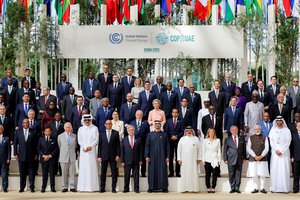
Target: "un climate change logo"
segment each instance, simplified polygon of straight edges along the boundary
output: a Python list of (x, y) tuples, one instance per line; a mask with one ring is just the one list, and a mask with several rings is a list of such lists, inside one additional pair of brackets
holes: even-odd
[(123, 35), (120, 33), (112, 33), (109, 35), (109, 39), (112, 44), (120, 44), (123, 40)]
[(167, 43), (169, 39), (167, 34), (165, 33), (159, 33), (158, 35), (157, 33), (156, 39), (157, 43), (161, 44), (162, 45), (168, 44)]

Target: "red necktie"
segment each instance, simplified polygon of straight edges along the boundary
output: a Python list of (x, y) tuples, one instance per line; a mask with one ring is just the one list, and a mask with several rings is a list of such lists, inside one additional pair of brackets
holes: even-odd
[(133, 140), (133, 137), (131, 135), (130, 137), (130, 145), (132, 150), (134, 146)]

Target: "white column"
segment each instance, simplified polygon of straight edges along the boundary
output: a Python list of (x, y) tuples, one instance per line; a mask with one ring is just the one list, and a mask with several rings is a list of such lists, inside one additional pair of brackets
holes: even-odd
[[(75, 59), (69, 59), (69, 77), (68, 75), (69, 80), (72, 84), (76, 92), (77, 91), (79, 90), (79, 59), (77, 58), (73, 58)], [(79, 4), (75, 4), (70, 6), (70, 26), (75, 26), (79, 25), (79, 14), (80, 8)]]
[(275, 59), (276, 57), (274, 49), (275, 47), (275, 43), (274, 39), (275, 33), (275, 6), (276, 5), (272, 4), (268, 6), (268, 52), (269, 52), (267, 68), (267, 73), (266, 80), (270, 80), (270, 77), (274, 75), (275, 75)]
[[(157, 76), (161, 75), (160, 68), (161, 70), (161, 61), (158, 57), (156, 60), (155, 58), (155, 62), (154, 75), (154, 80)], [(154, 9), (155, 17), (160, 17), (160, 5), (155, 5)]]
[[(219, 59), (215, 58), (211, 60), (211, 75), (214, 80), (218, 78), (218, 60)], [(218, 5), (213, 5), (212, 8), (212, 26), (217, 26), (218, 24)]]
[[(48, 85), (48, 64), (47, 59), (46, 59), (42, 56), (40, 56), (40, 77), (41, 87), (47, 87)], [(47, 8), (45, 4), (41, 4), (41, 22), (44, 23), (47, 17)], [(46, 38), (42, 38), (41, 45), (41, 50), (42, 52), (46, 52)]]
[[(131, 25), (137, 25), (138, 21), (138, 5), (133, 5), (135, 6), (130, 6), (130, 20), (134, 23)], [(138, 73), (138, 59), (134, 59), (134, 75), (136, 76), (140, 75)]]
[[(240, 66), (238, 76), (239, 83), (238, 84), (240, 85), (245, 81), (247, 80), (247, 72), (248, 58), (247, 37), (244, 33), (244, 42), (243, 57), (244, 58), (240, 59)], [(246, 13), (246, 7), (241, 5), (237, 5), (237, 11), (238, 15), (245, 15)]]

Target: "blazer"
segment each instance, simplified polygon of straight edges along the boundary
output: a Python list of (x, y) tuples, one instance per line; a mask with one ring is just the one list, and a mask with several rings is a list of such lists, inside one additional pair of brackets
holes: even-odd
[(57, 84), (56, 89), (56, 95), (58, 99), (59, 105), (61, 102), (59, 101), (63, 100), (64, 96), (68, 95), (69, 94), (69, 90), (71, 86), (72, 88), (72, 84), (70, 82), (66, 82), (65, 85), (65, 89), (63, 86), (62, 82), (61, 82)]
[(170, 100), (168, 96), (168, 91), (164, 91), (163, 93), (162, 91), (160, 98), (161, 104), (161, 108), (165, 113), (167, 119), (171, 117), (172, 109), (177, 107), (178, 103), (178, 94), (176, 92), (172, 91), (171, 90)]
[(128, 124), (133, 120), (135, 119), (135, 114), (138, 109), (138, 104), (136, 104), (133, 102), (132, 101), (132, 106), (130, 110), (129, 110), (128, 106), (128, 102), (124, 103), (121, 107), (120, 112), (120, 120), (121, 120), (125, 123), (123, 124)]
[(120, 82), (123, 87), (124, 91), (123, 92), (123, 98), (125, 103), (125, 101), (126, 95), (131, 92), (131, 90), (134, 86), (134, 82), (136, 78), (135, 76), (131, 76), (131, 80), (130, 84), (128, 84), (128, 80), (127, 76), (125, 76), (121, 78), (121, 82)]
[[(15, 126), (22, 127), (22, 120), (26, 118), (28, 118), (28, 113), (26, 113), (24, 109), (24, 105), (23, 103), (19, 103), (16, 108), (15, 115)], [(35, 110), (35, 105), (33, 105), (29, 104), (29, 106), (28, 110), (32, 109)]]
[(98, 99), (97, 101), (96, 97), (95, 97), (91, 99), (89, 104), (89, 108), (90, 112), (94, 119), (95, 119), (97, 110), (98, 110), (98, 108), (102, 106), (102, 100), (100, 97), (99, 102), (99, 106), (98, 103)]
[(246, 148), (245, 141), (244, 137), (238, 136), (238, 149), (235, 144), (232, 136), (230, 136), (226, 138), (224, 144), (224, 152), (223, 150), (224, 161), (228, 161), (228, 165), (234, 165), (238, 164), (242, 165), (244, 159), (246, 159)]
[[(1, 86), (4, 87), (8, 85), (8, 78), (6, 77), (5, 76), (2, 80)], [(16, 78), (12, 78), (13, 82), (13, 86), (17, 89), (18, 89), (18, 82)]]
[(235, 96), (235, 91), (236, 83), (235, 83), (232, 81), (230, 81), (230, 85), (228, 86), (227, 87), (227, 83), (225, 80), (221, 85), (221, 91), (225, 93), (225, 101), (226, 107), (228, 107), (230, 99), (233, 96)]
[(140, 125), (140, 129), (138, 131), (137, 126), (137, 121), (136, 119), (132, 121), (131, 120), (130, 125), (131, 125), (135, 127), (135, 135), (137, 138), (141, 138), (142, 141), (146, 139), (147, 136), (150, 131), (150, 128), (148, 123), (147, 120), (142, 120)]
[(0, 163), (2, 164), (6, 164), (7, 162), (7, 160), (11, 160), (11, 148), (10, 141), (9, 137), (7, 137), (3, 135), (2, 142), (0, 144)]
[(114, 84), (110, 84), (107, 89), (107, 96), (109, 99), (110, 106), (116, 109), (120, 109), (122, 103), (123, 87), (122, 85), (118, 84), (116, 89), (115, 87), (114, 89)]
[(230, 131), (230, 127), (233, 125), (237, 126), (240, 131), (243, 127), (243, 112), (241, 108), (237, 107), (235, 108), (235, 112), (233, 115), (232, 107), (230, 106), (225, 109), (224, 116), (224, 130), (227, 130), (228, 134)]
[(169, 137), (170, 139), (173, 136), (177, 136), (178, 142), (179, 140), (183, 135), (184, 130), (182, 128), (182, 124), (181, 119), (180, 121), (177, 117), (176, 126), (177, 127), (174, 127), (174, 123), (173, 118), (171, 118), (167, 120), (165, 126), (164, 131), (165, 129), (165, 131)]
[(105, 114), (104, 107), (102, 106), (100, 107), (99, 107), (96, 113), (96, 124), (98, 128), (100, 133), (105, 131), (105, 127), (104, 125), (106, 120), (110, 119), (111, 121), (112, 117), (112, 113), (114, 112), (114, 108), (113, 108), (109, 106), (108, 107), (108, 113), (106, 117)]
[(288, 97), (289, 95), (292, 99), (293, 103), (293, 108), (294, 108), (296, 107), (297, 97), (300, 93), (300, 88), (298, 85), (298, 89), (296, 93), (295, 94), (294, 88), (295, 87), (292, 86), (288, 87), (287, 93), (288, 91)]
[(154, 84), (151, 89), (151, 91), (155, 94), (155, 98), (158, 99), (160, 99), (161, 95), (165, 90), (166, 92), (166, 86), (164, 84), (160, 84), (161, 86), (160, 92), (158, 89), (158, 84)]
[(70, 121), (71, 119), (72, 111), (72, 107), (77, 105), (76, 101), (78, 96), (75, 94), (74, 93), (74, 97), (72, 102), (70, 95), (65, 95), (62, 100), (61, 107), (61, 112), (62, 116), (64, 116), (66, 121)]
[(120, 143), (119, 134), (117, 131), (113, 130), (111, 130), (111, 134), (110, 141), (109, 143), (106, 134), (106, 128), (102, 133), (101, 131), (99, 136), (98, 153), (98, 158), (100, 158), (103, 160), (113, 160), (118, 156), (120, 156)]
[(223, 116), (226, 103), (226, 94), (224, 92), (220, 91), (219, 90), (218, 98), (216, 97), (215, 90), (209, 92), (208, 97), (210, 100), (211, 105), (215, 106), (217, 115), (219, 116)]
[[(35, 77), (30, 76), (30, 88), (32, 89), (36, 87), (36, 81)], [(21, 86), (23, 86), (23, 82), (28, 79), (25, 78), (27, 77), (23, 77), (21, 80)]]
[(247, 80), (246, 82), (242, 83), (241, 88), (241, 92), (242, 96), (245, 96), (247, 100), (247, 102), (250, 102), (252, 98), (252, 93), (253, 91), (258, 89), (257, 84), (257, 83), (253, 81), (252, 83), (252, 87), (250, 92), (248, 82)]
[(60, 134), (57, 139), (59, 150), (59, 162), (62, 163), (75, 163), (76, 159), (76, 158), (77, 138), (75, 134), (73, 133), (70, 134), (71, 140), (70, 145), (68, 142), (66, 133), (65, 132), (61, 134)]
[(149, 95), (149, 99), (147, 101), (146, 92), (147, 91), (143, 91), (139, 93), (139, 97), (138, 101), (139, 109), (142, 110), (144, 116), (148, 117), (148, 113), (153, 109), (152, 102), (155, 99), (156, 95), (152, 92), (150, 91)]
[(133, 164), (138, 165), (140, 161), (141, 162), (142, 162), (143, 154), (143, 150), (140, 138), (134, 138), (134, 144), (133, 149), (131, 148), (129, 140), (129, 136), (127, 136), (123, 138), (121, 144), (121, 162), (127, 164), (125, 165), (129, 165)]
[(258, 124), (261, 128), (261, 132), (264, 136), (268, 137), (270, 131), (273, 125), (273, 123), (269, 122), (268, 123), (268, 129), (266, 126), (264, 121), (259, 121), (258, 123), (257, 121), (257, 126)]
[(107, 76), (107, 80), (105, 83), (105, 80), (104, 73), (101, 73), (98, 75), (99, 87), (101, 94), (102, 97), (107, 97), (107, 92), (108, 84), (109, 86), (112, 82), (113, 83), (112, 77), (114, 76), (110, 73), (109, 72)]
[(23, 162), (27, 161), (31, 161), (36, 160), (33, 158), (38, 155), (37, 146), (38, 141), (38, 137), (33, 130), (29, 129), (29, 132), (27, 142), (25, 140), (23, 129), (23, 127), (19, 127), (21, 128), (16, 132), (14, 140), (14, 156), (18, 155), (19, 157), (19, 161)]
[[(45, 137), (46, 136), (41, 136), (43, 137), (40, 137), (38, 142), (37, 149), (38, 152), (40, 156), (40, 161), (42, 164), (47, 162), (51, 163), (55, 163), (56, 161), (55, 157), (56, 159), (58, 152), (57, 141), (51, 137), (50, 138), (48, 142), (48, 144)], [(43, 158), (44, 155), (51, 155), (51, 158), (46, 162)]]
[[(84, 97), (85, 98), (87, 97), (91, 99), (92, 97), (93, 99), (94, 95), (95, 90), (99, 89), (99, 82), (97, 80), (93, 79), (92, 87), (90, 85), (89, 79), (87, 79), (83, 81), (82, 90), (82, 94)], [(91, 89), (91, 87), (92, 88), (92, 92)]]
[(202, 103), (200, 94), (199, 94), (195, 92), (194, 95), (194, 99), (192, 102), (192, 98), (190, 92), (187, 93), (183, 96), (188, 99), (188, 107), (191, 108), (192, 108), (194, 116), (197, 116), (198, 115), (198, 111), (202, 108)]

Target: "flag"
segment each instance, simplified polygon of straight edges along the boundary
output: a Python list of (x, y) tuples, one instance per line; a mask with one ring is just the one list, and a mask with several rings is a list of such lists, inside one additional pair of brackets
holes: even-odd
[(169, 15), (171, 11), (171, 1), (169, 0), (160, 0), (160, 5), (162, 12), (163, 15)]
[(236, 11), (235, 10), (235, 0), (227, 0), (226, 5), (226, 9), (225, 22), (227, 22), (227, 23), (232, 21), (234, 20)]
[(194, 13), (193, 13), (195, 17), (203, 22), (205, 20), (207, 13), (207, 0), (196, 0), (195, 5)]

